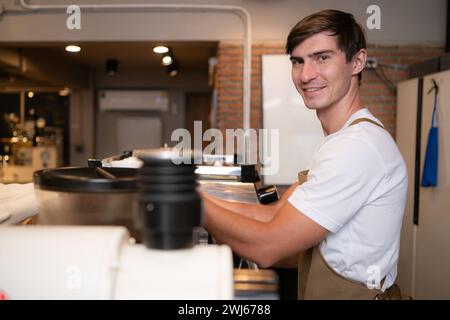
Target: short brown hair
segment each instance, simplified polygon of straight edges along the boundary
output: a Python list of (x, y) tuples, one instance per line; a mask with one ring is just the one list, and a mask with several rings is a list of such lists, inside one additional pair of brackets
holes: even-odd
[[(304, 18), (294, 26), (287, 37), (286, 50), (287, 54), (291, 54), (295, 47), (296, 47), (308, 38), (316, 34), (327, 31), (333, 36), (337, 36), (337, 44), (339, 49), (345, 53), (347, 62), (350, 62), (357, 52), (361, 49), (366, 47), (366, 39), (362, 28), (356, 21), (352, 14), (336, 10), (324, 10), (308, 16)], [(361, 72), (358, 77), (361, 81)]]

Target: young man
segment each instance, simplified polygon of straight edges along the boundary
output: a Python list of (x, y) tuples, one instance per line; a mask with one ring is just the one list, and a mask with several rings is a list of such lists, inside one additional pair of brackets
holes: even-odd
[(315, 154), (304, 183), (296, 182), (274, 206), (268, 206), (226, 202), (203, 194), (206, 228), (219, 242), (227, 244), (239, 255), (255, 262), (262, 267), (268, 267), (284, 261), (294, 261), (288, 257), (299, 257), (299, 297), (304, 298), (356, 299), (389, 298), (394, 293), (401, 227), (406, 199), (407, 183), (406, 167), (395, 143), (380, 121), (361, 105), (359, 87), (367, 56), (364, 33), (351, 14), (333, 10), (325, 10), (304, 18), (291, 31), (288, 37), (286, 48), (292, 62), (292, 79), (306, 106), (316, 111), (325, 135), (324, 141)]

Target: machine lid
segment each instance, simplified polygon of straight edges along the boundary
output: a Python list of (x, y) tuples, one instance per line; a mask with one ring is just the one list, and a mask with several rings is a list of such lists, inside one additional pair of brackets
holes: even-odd
[(134, 192), (138, 190), (138, 169), (132, 168), (111, 168), (89, 167), (65, 167), (67, 168), (44, 169), (35, 172), (33, 176), (34, 185), (41, 189), (68, 192)]
[(183, 164), (194, 164), (196, 159), (200, 159), (200, 164), (202, 160), (202, 154), (200, 150), (187, 149), (163, 147), (164, 148), (148, 149), (138, 149), (133, 151), (133, 155), (139, 159), (145, 162), (156, 163), (168, 163), (169, 161), (176, 165)]

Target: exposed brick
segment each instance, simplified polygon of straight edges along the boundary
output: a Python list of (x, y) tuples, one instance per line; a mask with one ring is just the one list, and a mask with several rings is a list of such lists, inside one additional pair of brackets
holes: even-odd
[(222, 68), (222, 69), (218, 71), (216, 76), (220, 77), (219, 78), (219, 81), (222, 80), (241, 79), (239, 80), (242, 81), (243, 74), (243, 70), (242, 69), (230, 70), (225, 67)]
[(221, 63), (242, 63), (243, 59), (241, 55), (235, 55), (237, 56), (229, 55), (221, 55), (219, 59)]
[(233, 96), (221, 95), (219, 94), (218, 100), (220, 101), (218, 102), (229, 101), (238, 102), (242, 100), (242, 97), (238, 96)]
[(240, 96), (244, 93), (242, 92), (244, 91), (240, 90), (227, 89), (229, 88), (221, 90), (220, 95), (225, 96)]

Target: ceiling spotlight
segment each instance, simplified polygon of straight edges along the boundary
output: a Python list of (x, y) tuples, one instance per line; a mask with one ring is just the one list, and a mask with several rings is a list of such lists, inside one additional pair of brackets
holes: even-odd
[(58, 91), (59, 96), (68, 96), (70, 93), (70, 88), (66, 87), (65, 88)]
[(168, 73), (171, 77), (173, 77), (177, 76), (179, 72), (178, 68), (178, 64), (176, 60), (174, 58), (173, 61), (170, 65), (165, 66)]
[(74, 53), (79, 52), (81, 51), (81, 47), (76, 45), (69, 45), (65, 47), (65, 49), (67, 52), (71, 52)]
[(27, 95), (28, 95), (28, 98), (33, 98), (34, 96), (34, 92), (33, 91), (29, 91)]
[(106, 73), (111, 76), (115, 75), (118, 71), (118, 61), (114, 59), (108, 59), (106, 62)]
[(169, 48), (165, 46), (156, 46), (153, 48), (153, 52), (156, 53), (163, 54), (168, 52), (169, 50)]
[(169, 55), (165, 55), (162, 59), (162, 63), (164, 66), (168, 66), (169, 65), (173, 62), (173, 58)]

